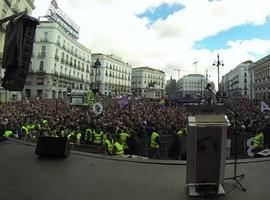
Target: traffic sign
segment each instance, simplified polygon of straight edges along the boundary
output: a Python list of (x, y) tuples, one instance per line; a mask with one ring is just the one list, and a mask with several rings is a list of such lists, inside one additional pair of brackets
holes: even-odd
[(97, 102), (95, 104), (94, 102), (92, 109), (93, 107), (93, 111), (96, 115), (100, 115), (103, 111), (103, 105), (101, 103)]

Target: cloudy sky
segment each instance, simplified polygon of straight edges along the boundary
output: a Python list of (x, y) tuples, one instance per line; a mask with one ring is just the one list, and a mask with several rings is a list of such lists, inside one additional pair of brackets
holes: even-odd
[[(177, 78), (178, 74), (174, 69), (180, 69), (180, 77), (190, 73), (195, 73), (195, 68), (197, 68), (197, 73), (205, 74), (207, 69), (213, 81), (217, 82), (217, 68), (212, 65), (219, 53), (224, 65), (221, 69), (221, 75), (223, 75), (240, 63), (247, 60), (255, 61), (265, 56), (270, 53), (270, 0), (57, 0), (58, 6), (68, 14), (80, 27), (80, 37), (79, 41), (89, 48), (94, 52), (99, 52), (107, 54), (115, 54), (121, 56), (124, 61), (128, 62), (134, 66), (148, 66), (160, 69), (166, 72), (166, 79), (172, 78)], [(51, 0), (35, 0), (36, 8), (33, 13), (34, 16), (40, 16), (45, 15)], [(192, 64), (197, 62), (196, 66)]]

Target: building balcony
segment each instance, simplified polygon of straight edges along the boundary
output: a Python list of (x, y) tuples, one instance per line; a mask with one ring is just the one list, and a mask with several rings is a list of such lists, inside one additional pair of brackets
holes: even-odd
[(46, 57), (46, 53), (44, 52), (42, 52), (38, 54), (38, 58), (42, 58)]
[(11, 7), (11, 1), (13, 0), (4, 0), (4, 1), (8, 7)]
[(65, 59), (64, 61), (64, 58), (61, 58), (61, 63), (64, 63)]
[(41, 37), (40, 42), (48, 42), (48, 38), (42, 38)]
[(66, 65), (69, 65), (69, 61), (67, 59), (65, 62)]
[(59, 60), (59, 56), (57, 55), (55, 55), (55, 60)]
[(43, 75), (47, 73), (43, 70), (39, 70), (37, 71), (36, 72), (37, 75)]

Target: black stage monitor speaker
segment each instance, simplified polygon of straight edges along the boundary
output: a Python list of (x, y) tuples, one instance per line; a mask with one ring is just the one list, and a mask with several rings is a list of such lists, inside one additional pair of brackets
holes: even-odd
[(68, 157), (70, 150), (69, 151), (68, 141), (67, 137), (49, 137), (41, 136), (38, 138), (38, 142), (36, 148), (35, 153), (40, 156), (51, 157)]

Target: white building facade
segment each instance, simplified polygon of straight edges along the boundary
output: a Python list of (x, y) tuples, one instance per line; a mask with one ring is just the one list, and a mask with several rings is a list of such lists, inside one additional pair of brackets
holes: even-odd
[(119, 57), (115, 55), (107, 55), (99, 53), (95, 53), (97, 54), (92, 54), (92, 66), (94, 66), (97, 59), (100, 61), (100, 65), (97, 69), (93, 67), (91, 70), (90, 76), (90, 80), (92, 84), (98, 81), (99, 89), (100, 94), (109, 95), (121, 94), (119, 95), (127, 94), (131, 94), (131, 84), (132, 66), (125, 62)]
[(267, 102), (265, 103), (269, 103), (270, 101), (270, 55), (268, 55), (264, 57), (255, 62), (251, 65), (249, 69), (250, 79), (250, 87), (251, 99), (263, 100)]
[(153, 68), (147, 67), (138, 67), (132, 69), (132, 92), (135, 96), (146, 97), (148, 91), (154, 91), (155, 93), (155, 97), (157, 98), (165, 95), (165, 72)]
[(177, 85), (177, 93), (176, 91), (177, 98), (182, 99), (197, 99), (203, 97), (205, 93), (206, 81), (206, 77), (200, 74), (190, 74), (188, 75), (187, 75), (178, 80)]
[(250, 82), (249, 67), (251, 66), (252, 62), (253, 61), (245, 61), (237, 66), (232, 70), (230, 72), (223, 76), (222, 81), (222, 88), (227, 97), (235, 99), (243, 97), (246, 98), (251, 98), (250, 88)]
[[(67, 93), (70, 91), (86, 91), (90, 90), (91, 51), (78, 42), (77, 40), (79, 32), (79, 28), (65, 15), (59, 18), (60, 19), (47, 17), (47, 18), (40, 20), (40, 24), (37, 28), (34, 46), (33, 53), (27, 78), (23, 93), (23, 97), (32, 98), (37, 96), (44, 99), (67, 98)], [(48, 13), (52, 16), (60, 16), (63, 12), (59, 10), (58, 6), (52, 5), (51, 6)], [(57, 15), (52, 15), (53, 11), (57, 13)]]
[[(27, 10), (29, 15), (35, 7), (34, 6), (34, 0), (3, 0), (1, 1), (0, 2), (0, 16), (1, 20), (3, 18), (19, 12), (22, 11)], [(1, 79), (3, 78), (5, 70), (2, 67), (2, 58), (4, 45), (5, 35), (5, 31), (1, 26), (0, 29), (0, 101), (7, 101), (11, 99), (11, 98), (16, 99), (20, 99), (22, 93), (18, 92), (11, 92), (4, 90), (1, 86)]]

